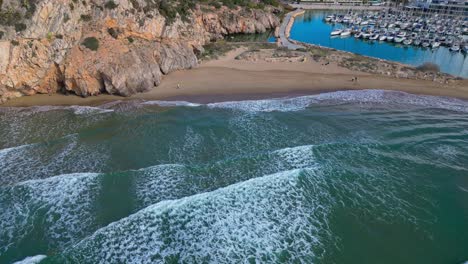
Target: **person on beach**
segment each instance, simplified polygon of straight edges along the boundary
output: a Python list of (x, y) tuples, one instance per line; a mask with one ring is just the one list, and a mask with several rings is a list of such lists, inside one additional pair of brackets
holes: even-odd
[(180, 83), (177, 84), (177, 89), (180, 89)]

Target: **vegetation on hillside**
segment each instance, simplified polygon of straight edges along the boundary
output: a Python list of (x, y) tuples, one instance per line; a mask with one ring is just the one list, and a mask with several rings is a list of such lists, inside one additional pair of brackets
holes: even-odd
[[(143, 1), (133, 0), (129, 0), (135, 10), (149, 14), (152, 11), (156, 10), (167, 19), (168, 23), (172, 23), (179, 15), (184, 21), (188, 21), (191, 11), (195, 8), (197, 4), (218, 9), (224, 6), (230, 8), (243, 7), (247, 9), (263, 9), (267, 6), (279, 6), (279, 0), (190, 0), (144, 0), (144, 4), (139, 4)], [(26, 20), (32, 17), (35, 11), (37, 4), (42, 0), (26, 0), (10, 1), (0, 0), (0, 26), (14, 27), (17, 32), (25, 30), (27, 25)], [(101, 10), (105, 9), (110, 10), (116, 9), (119, 5), (113, 0), (104, 1), (103, 6), (94, 5)], [(70, 12), (76, 10), (78, 5), (86, 5), (91, 4), (90, 0), (74, 0), (69, 4)], [(92, 16), (88, 14), (80, 14), (81, 20), (84, 23), (92, 21)], [(69, 18), (68, 14), (66, 17)]]

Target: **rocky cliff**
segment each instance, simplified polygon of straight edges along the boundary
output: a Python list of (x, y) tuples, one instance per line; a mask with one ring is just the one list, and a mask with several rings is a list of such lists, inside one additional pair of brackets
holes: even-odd
[(203, 51), (203, 45), (212, 40), (222, 38), (225, 34), (263, 32), (269, 28), (276, 28), (280, 23), (276, 15), (280, 10), (272, 6), (265, 5), (257, 0), (244, 7), (234, 6), (227, 7), (218, 2), (202, 1), (202, 5), (193, 0), (182, 1), (150, 0), (0, 0), (0, 102), (16, 97), (41, 93), (69, 92), (82, 96), (96, 95), (106, 93), (126, 96), (151, 89), (160, 84), (162, 76), (175, 70), (192, 68), (198, 65), (196, 54)]

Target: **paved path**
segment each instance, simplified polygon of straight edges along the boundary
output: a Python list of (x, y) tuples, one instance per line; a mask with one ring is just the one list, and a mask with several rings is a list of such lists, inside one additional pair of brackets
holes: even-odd
[(289, 22), (290, 24), (291, 19), (295, 19), (292, 17), (301, 12), (304, 12), (301, 10), (297, 10), (292, 12), (291, 12), (286, 15), (280, 27), (279, 36), (281, 46), (285, 47), (289, 49), (294, 50), (300, 49), (306, 47), (299, 45), (297, 45), (291, 42), (287, 36), (288, 34), (287, 30), (291, 30), (288, 28)]

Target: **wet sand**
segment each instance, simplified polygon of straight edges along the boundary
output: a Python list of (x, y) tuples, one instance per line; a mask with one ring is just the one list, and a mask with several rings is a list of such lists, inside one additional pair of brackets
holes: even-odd
[[(148, 92), (125, 97), (106, 95), (84, 98), (71, 95), (37, 95), (24, 97), (8, 101), (3, 106), (63, 105), (97, 105), (116, 100), (171, 100), (183, 98), (188, 100), (192, 99), (201, 102), (254, 99), (277, 97), (299, 94), (313, 94), (343, 90), (377, 89), (394, 90), (417, 94), (455, 97), (468, 100), (468, 80), (461, 81), (456, 84), (442, 84), (430, 81), (393, 78), (348, 70), (332, 63), (326, 66), (311, 60), (304, 62), (268, 62), (262, 61), (256, 62), (235, 60), (236, 56), (243, 52), (245, 48), (240, 48), (232, 51), (220, 59), (201, 63), (199, 67), (194, 69), (174, 72), (164, 77), (161, 85)], [(350, 80), (354, 77), (358, 77), (357, 83)], [(180, 89), (176, 88), (179, 83)]]

